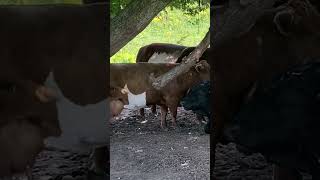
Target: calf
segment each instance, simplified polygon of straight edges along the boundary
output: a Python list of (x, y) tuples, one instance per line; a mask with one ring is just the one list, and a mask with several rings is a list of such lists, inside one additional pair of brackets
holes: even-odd
[[(320, 125), (319, 119), (320, 115), (319, 111), (320, 107), (320, 62), (310, 63), (294, 68), (278, 77), (269, 85), (265, 83), (259, 82), (250, 100), (241, 108), (230, 125), (225, 131), (228, 139), (233, 141), (249, 150), (262, 153), (270, 161), (277, 164), (281, 167), (287, 168), (296, 171), (305, 171), (311, 174), (313, 179), (320, 179), (320, 164), (318, 160), (320, 153), (320, 145), (318, 142), (320, 135), (318, 128)], [(292, 177), (292, 179), (302, 179), (299, 174), (298, 177)]]
[(215, 146), (219, 141), (225, 125), (231, 120), (233, 115), (239, 110), (245, 96), (248, 92), (251, 86), (258, 80), (270, 80), (276, 73), (285, 72), (290, 66), (303, 63), (307, 61), (313, 61), (313, 58), (320, 57), (320, 17), (318, 12), (306, 2), (302, 0), (293, 0), (279, 9), (265, 12), (247, 31), (213, 48), (209, 56), (212, 63), (213, 71), (215, 93), (213, 95), (214, 134), (211, 140), (214, 158)]
[(15, 175), (27, 171), (28, 179), (32, 178), (31, 168), (39, 152), (43, 150), (44, 146), (44, 140), (50, 136), (57, 136), (61, 135), (61, 131), (58, 119), (54, 99), (55, 101), (55, 95), (50, 89), (33, 83), (29, 81), (25, 81), (21, 78), (19, 82), (10, 80), (7, 76), (5, 80), (0, 80), (0, 121), (0, 142), (1, 146), (0, 151), (0, 177), (5, 177)]
[(179, 76), (168, 84), (164, 89), (160, 91), (153, 88), (152, 85), (153, 79), (169, 71), (179, 64), (164, 64), (162, 63), (158, 64), (148, 63), (126, 64), (110, 64), (110, 99), (117, 100), (121, 100), (125, 104), (141, 107), (148, 105), (153, 105), (158, 104), (161, 108), (161, 121), (160, 125), (163, 129), (166, 125), (166, 119), (168, 107), (173, 117), (173, 126), (176, 126), (176, 122), (177, 108), (181, 99), (191, 86), (203, 80), (208, 80), (209, 78), (210, 66), (204, 61), (200, 61), (187, 72)]

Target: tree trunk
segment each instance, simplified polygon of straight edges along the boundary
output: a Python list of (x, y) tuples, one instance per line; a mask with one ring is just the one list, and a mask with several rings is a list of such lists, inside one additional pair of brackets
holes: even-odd
[(118, 15), (111, 20), (111, 27), (110, 32), (111, 36), (110, 49), (110, 56), (112, 56), (116, 53), (137, 35), (143, 30), (147, 27), (147, 26), (157, 14), (167, 6), (172, 0), (133, 0), (125, 9), (121, 11), (119, 15)]

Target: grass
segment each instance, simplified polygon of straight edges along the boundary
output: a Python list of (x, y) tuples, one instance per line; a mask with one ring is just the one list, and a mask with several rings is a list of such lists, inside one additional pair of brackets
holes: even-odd
[(210, 15), (209, 8), (206, 10), (195, 16), (190, 16), (185, 14), (180, 10), (176, 9), (166, 8), (164, 11), (160, 12), (158, 16), (154, 18), (147, 28), (143, 31), (113, 56), (111, 57), (110, 62), (113, 63), (135, 63), (136, 55), (138, 51), (141, 47), (155, 42), (170, 43), (188, 46), (195, 46), (202, 40), (209, 28), (210, 24)]

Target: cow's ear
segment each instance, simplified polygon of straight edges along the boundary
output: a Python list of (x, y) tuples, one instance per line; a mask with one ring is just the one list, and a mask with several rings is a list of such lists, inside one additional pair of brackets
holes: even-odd
[(129, 94), (129, 90), (127, 86), (127, 85), (126, 83), (123, 89), (121, 89), (121, 93), (124, 94)]
[(294, 12), (291, 10), (284, 10), (277, 13), (276, 14), (273, 20), (276, 26), (276, 27), (281, 34), (285, 36), (289, 36), (294, 29), (295, 19)]
[(195, 65), (195, 70), (200, 73), (201, 72), (208, 70), (207, 71), (210, 69), (210, 65), (204, 60), (202, 60)]
[(43, 86), (39, 86), (35, 91), (35, 94), (39, 101), (43, 103), (51, 102), (57, 99), (57, 95), (54, 90), (51, 89)]
[(195, 65), (195, 70), (198, 72), (200, 72), (204, 70), (203, 64), (201, 63), (199, 63)]

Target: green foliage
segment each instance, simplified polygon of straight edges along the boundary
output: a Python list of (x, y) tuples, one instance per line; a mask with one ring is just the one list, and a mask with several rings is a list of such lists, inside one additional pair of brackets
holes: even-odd
[(129, 62), (134, 63), (136, 58), (136, 54), (141, 47), (149, 44), (158, 42), (178, 44), (188, 46), (195, 46), (202, 40), (209, 28), (210, 22), (210, 15), (209, 8), (203, 11), (196, 15), (190, 15), (186, 14), (181, 10), (175, 8), (168, 7), (164, 11), (160, 12), (158, 16), (154, 18), (147, 28), (143, 31), (111, 58), (110, 63), (127, 63)]
[(63, 4), (61, 3), (68, 4), (81, 4), (82, 2), (82, 0), (1, 0), (0, 3), (0, 5), (22, 5), (39, 4)]
[(173, 8), (177, 8), (178, 9), (183, 10), (183, 12), (189, 15), (196, 15), (205, 10), (210, 6), (210, 0), (174, 0), (170, 3), (169, 7)]
[(115, 16), (123, 9), (132, 1), (130, 0), (111, 0), (110, 13), (112, 19)]
[[(211, 0), (173, 0), (169, 5), (168, 7), (172, 8), (176, 8), (181, 10), (186, 14), (191, 15), (195, 15), (205, 10), (209, 7), (210, 1)], [(131, 2), (133, 0), (111, 0), (111, 18), (113, 18), (115, 16)]]

